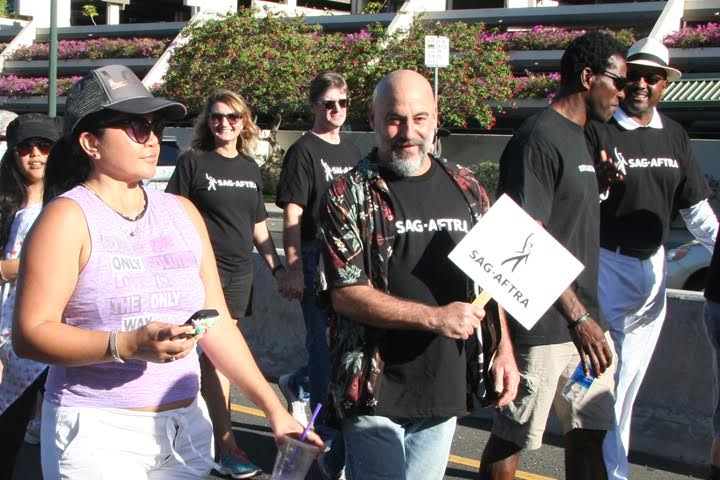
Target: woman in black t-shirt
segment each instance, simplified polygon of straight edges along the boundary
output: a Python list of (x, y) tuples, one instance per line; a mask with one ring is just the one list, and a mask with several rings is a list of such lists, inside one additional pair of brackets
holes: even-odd
[[(278, 282), (281, 293), (285, 291), (285, 274), (266, 224), (267, 215), (263, 201), (260, 169), (252, 157), (259, 130), (252, 119), (248, 108), (239, 95), (229, 90), (216, 90), (208, 99), (202, 113), (198, 116), (190, 150), (181, 156), (165, 191), (185, 196), (193, 202), (204, 218), (215, 255), (225, 298), (232, 317), (237, 320), (251, 314), (252, 296), (252, 250), (254, 244)], [(214, 427), (222, 473), (231, 475), (235, 478), (247, 478), (260, 471), (237, 446), (232, 432), (229, 405), (229, 381), (216, 371), (204, 354), (201, 358), (202, 374), (202, 393), (207, 403)]]

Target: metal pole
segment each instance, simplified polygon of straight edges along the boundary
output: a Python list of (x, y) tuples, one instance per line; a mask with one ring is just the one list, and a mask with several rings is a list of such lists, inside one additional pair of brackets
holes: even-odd
[(438, 106), (438, 77), (439, 67), (436, 66), (435, 69), (434, 88), (434, 92), (436, 107), (437, 110)]
[(55, 117), (57, 113), (57, 42), (57, 0), (50, 0), (51, 5), (50, 14), (50, 38), (49, 61), (48, 103), (48, 115), (51, 117)]

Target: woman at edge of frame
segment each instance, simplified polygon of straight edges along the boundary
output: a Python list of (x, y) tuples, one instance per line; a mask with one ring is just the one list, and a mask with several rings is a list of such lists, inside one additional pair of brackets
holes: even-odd
[[(18, 354), (50, 365), (43, 411), (41, 449), (44, 478), (102, 479), (197, 479), (206, 478), (212, 466), (212, 426), (199, 390), (200, 371), (196, 346), (198, 340), (207, 357), (254, 403), (264, 410), (279, 445), (286, 434), (299, 435), (303, 429), (288, 413), (263, 377), (241, 333), (232, 323), (223, 295), (206, 227), (197, 209), (187, 199), (143, 188), (140, 181), (154, 176), (164, 120), (184, 117), (184, 105), (153, 97), (129, 69), (115, 64), (94, 69), (73, 87), (66, 101), (64, 137), (57, 145), (47, 165), (45, 199), (50, 200), (29, 236), (24, 249), (15, 310), (13, 345)], [(212, 307), (220, 312), (218, 321), (200, 337), (192, 326), (183, 325), (194, 311)], [(321, 447), (323, 442), (312, 432), (308, 440)]]

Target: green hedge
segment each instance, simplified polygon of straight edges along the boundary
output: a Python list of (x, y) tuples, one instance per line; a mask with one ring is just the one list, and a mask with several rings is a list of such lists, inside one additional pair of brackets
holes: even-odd
[(237, 14), (188, 28), (186, 32), (193, 37), (189, 43), (176, 51), (170, 61), (169, 69), (159, 93), (187, 104), (192, 114), (200, 109), (204, 100), (213, 89), (221, 87), (235, 90), (243, 96), (263, 123), (279, 113), (283, 119), (283, 128), (306, 126), (310, 121), (310, 113), (307, 107), (307, 86), (313, 77), (323, 70), (335, 70), (344, 75), (349, 82), (351, 102), (348, 124), (354, 129), (368, 129), (367, 111), (374, 86), (383, 75), (395, 69), (409, 68), (420, 72), (432, 81), (434, 71), (424, 67), (424, 36), (429, 35), (446, 35), (451, 41), (451, 66), (440, 70), (439, 95), (440, 121), (445, 126), (491, 128), (494, 123), (494, 114), (487, 101), (505, 102), (511, 97), (515, 84), (506, 55), (500, 42), (482, 42), (485, 27), (481, 24), (447, 23), (430, 23), (417, 18), (406, 35), (388, 35), (386, 29), (379, 25), (370, 25), (359, 33), (347, 34), (323, 32), (320, 26), (305, 24), (301, 17), (292, 18), (271, 14), (263, 19), (256, 18), (252, 9), (241, 9)]

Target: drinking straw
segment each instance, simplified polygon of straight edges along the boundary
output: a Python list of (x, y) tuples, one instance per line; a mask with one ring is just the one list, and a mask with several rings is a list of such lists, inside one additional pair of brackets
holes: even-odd
[(302, 443), (305, 440), (317, 417), (321, 408), (322, 408), (322, 403), (318, 403), (315, 408), (313, 412), (310, 420), (307, 426), (306, 426), (299, 439)]

